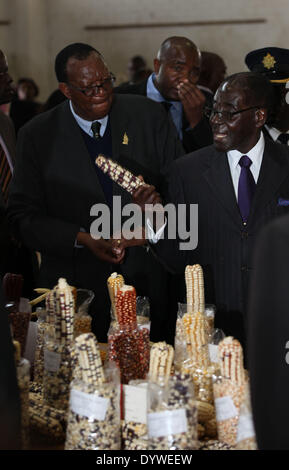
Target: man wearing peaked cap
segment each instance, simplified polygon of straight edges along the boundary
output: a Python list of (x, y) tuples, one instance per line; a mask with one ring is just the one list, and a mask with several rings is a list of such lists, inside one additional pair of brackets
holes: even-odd
[(272, 140), (288, 145), (289, 137), (289, 105), (286, 100), (287, 93), (289, 92), (287, 85), (289, 81), (289, 49), (274, 47), (268, 47), (255, 50), (246, 55), (245, 62), (250, 71), (262, 74), (267, 77), (274, 86), (275, 96), (275, 107), (271, 116), (269, 116), (264, 129), (265, 135), (269, 136)]

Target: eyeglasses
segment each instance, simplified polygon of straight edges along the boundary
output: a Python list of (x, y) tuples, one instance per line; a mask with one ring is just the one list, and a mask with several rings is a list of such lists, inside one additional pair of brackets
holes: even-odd
[(84, 88), (83, 89), (75, 86), (69, 83), (67, 83), (68, 86), (80, 92), (86, 96), (89, 97), (93, 96), (94, 94), (98, 94), (101, 88), (107, 89), (108, 88), (112, 86), (115, 80), (115, 76), (111, 73), (110, 73), (109, 77), (105, 78), (102, 83), (90, 87)]
[(217, 115), (219, 119), (223, 120), (221, 121), (229, 122), (233, 120), (235, 115), (239, 114), (246, 111), (254, 109), (258, 109), (261, 107), (259, 106), (253, 106), (251, 107), (239, 110), (234, 112), (226, 111), (218, 111), (212, 108), (205, 108), (204, 111), (204, 115), (210, 119), (212, 119)]

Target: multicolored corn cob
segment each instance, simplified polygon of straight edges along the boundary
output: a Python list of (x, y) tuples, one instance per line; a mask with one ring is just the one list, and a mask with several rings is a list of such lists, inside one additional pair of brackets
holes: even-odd
[(131, 194), (139, 187), (145, 184), (144, 182), (134, 175), (128, 170), (122, 167), (122, 166), (100, 154), (95, 161), (96, 165), (105, 173), (115, 182), (124, 189)]

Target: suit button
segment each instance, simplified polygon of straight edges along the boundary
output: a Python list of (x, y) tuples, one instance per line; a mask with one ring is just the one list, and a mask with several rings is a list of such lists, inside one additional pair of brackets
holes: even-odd
[(246, 270), (247, 272), (247, 266), (242, 266), (241, 269), (241, 271), (245, 272)]
[(244, 231), (243, 231), (241, 235), (242, 240), (243, 239), (247, 239), (249, 235), (248, 232)]

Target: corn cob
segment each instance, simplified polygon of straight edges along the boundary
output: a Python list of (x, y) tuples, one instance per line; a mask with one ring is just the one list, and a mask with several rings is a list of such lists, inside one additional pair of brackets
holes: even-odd
[(95, 161), (96, 165), (105, 173), (107, 173), (110, 178), (120, 186), (124, 189), (131, 194), (139, 187), (146, 184), (128, 170), (124, 168), (120, 165), (110, 159), (107, 158), (100, 154)]
[(35, 430), (41, 434), (47, 436), (54, 440), (60, 441), (65, 439), (66, 418), (66, 413), (63, 411), (55, 409), (44, 404), (43, 401), (42, 396), (36, 393), (29, 393), (29, 404), (30, 426)]
[(243, 354), (242, 347), (238, 340), (237, 340), (232, 337), (227, 337), (219, 344), (218, 348), (218, 352), (221, 364), (221, 375), (226, 378), (230, 380), (237, 385), (243, 385), (245, 381), (245, 373), (243, 365)]
[(158, 342), (153, 345), (151, 349), (150, 356), (150, 361), (149, 374), (151, 382), (157, 382), (162, 381), (167, 382), (171, 374), (171, 369), (173, 361), (174, 355), (174, 351), (173, 347), (165, 342)]
[(214, 419), (215, 415), (215, 410), (213, 405), (200, 401), (196, 401), (197, 408), (198, 412), (198, 420), (199, 422), (204, 424)]
[(213, 438), (217, 436), (217, 426), (216, 419), (214, 418), (208, 421), (204, 424), (205, 428), (205, 435), (208, 437)]
[(148, 371), (149, 365), (149, 333), (148, 329), (138, 329), (137, 325), (136, 308), (136, 293), (134, 287), (123, 285), (118, 291), (116, 299), (116, 310), (119, 329), (109, 336), (109, 359), (117, 364), (121, 372), (121, 377), (122, 383), (127, 383), (131, 380), (144, 378)]
[(198, 434), (198, 438), (199, 440), (203, 438), (205, 435), (205, 430), (204, 426), (199, 423), (198, 422), (197, 428)]
[(187, 351), (190, 358), (195, 365), (202, 366), (207, 366), (209, 362), (208, 347), (207, 348), (206, 321), (204, 316), (201, 312), (197, 312), (193, 314), (188, 313), (184, 315), (183, 320), (184, 330), (187, 347)]
[(133, 286), (123, 285), (118, 291), (116, 299), (116, 309), (118, 322), (121, 328), (124, 327), (136, 327), (137, 323), (136, 312), (136, 292)]
[(187, 298), (188, 312), (191, 313), (199, 312), (204, 313), (205, 308), (204, 291), (204, 286), (203, 271), (200, 265), (197, 264), (192, 266), (188, 265), (185, 270), (185, 277), (187, 293)]
[(122, 275), (116, 273), (112, 273), (110, 277), (108, 278), (107, 283), (110, 298), (111, 302), (112, 313), (114, 320), (116, 317), (116, 299), (117, 293), (120, 287), (124, 286), (124, 279)]
[(81, 377), (82, 381), (88, 384), (92, 384), (103, 383), (105, 380), (100, 353), (99, 350), (96, 338), (93, 333), (87, 333), (80, 336), (76, 338), (75, 343), (75, 351), (78, 363), (79, 370)]

